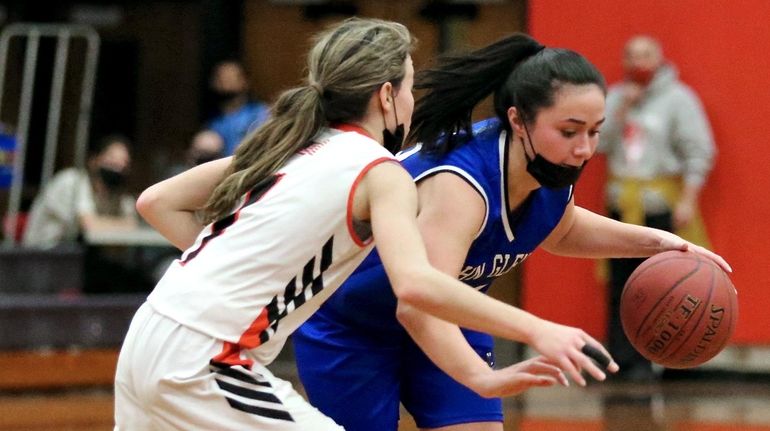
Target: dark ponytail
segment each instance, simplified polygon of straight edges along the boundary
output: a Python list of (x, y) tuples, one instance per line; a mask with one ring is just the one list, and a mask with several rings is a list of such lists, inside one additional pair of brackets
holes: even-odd
[(437, 66), (418, 73), (415, 80), (415, 88), (428, 91), (416, 104), (411, 123), (409, 142), (422, 142), (424, 152), (445, 154), (471, 136), (472, 111), (479, 102), (500, 88), (507, 80), (512, 71), (522, 61), (541, 51), (544, 47), (535, 40), (525, 34), (514, 34), (488, 46), (466, 54), (454, 54), (441, 57)]

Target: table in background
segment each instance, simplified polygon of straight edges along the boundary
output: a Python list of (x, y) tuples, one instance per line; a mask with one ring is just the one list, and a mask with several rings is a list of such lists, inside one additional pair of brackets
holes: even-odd
[(86, 246), (85, 281), (84, 285), (86, 293), (126, 293), (149, 292), (164, 272), (170, 262), (178, 257), (180, 253), (171, 243), (155, 230), (149, 227), (143, 226), (132, 230), (122, 230), (87, 232), (83, 235)]
[(87, 244), (97, 246), (144, 246), (173, 247), (170, 242), (154, 229), (146, 227), (141, 227), (133, 230), (120, 230), (95, 232), (91, 231), (85, 233), (85, 240)]

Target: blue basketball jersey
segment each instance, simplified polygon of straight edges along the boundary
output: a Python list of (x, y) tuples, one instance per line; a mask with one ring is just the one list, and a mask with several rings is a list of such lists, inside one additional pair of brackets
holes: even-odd
[[(460, 176), (482, 197), (486, 205), (485, 219), (469, 250), (459, 278), (464, 283), (485, 292), (494, 279), (504, 274), (528, 257), (558, 224), (572, 195), (572, 186), (559, 189), (538, 188), (516, 209), (509, 208), (506, 176), (509, 148), (507, 134), (496, 118), (474, 124), (472, 139), (442, 157), (423, 153), (419, 146), (405, 151), (398, 157), (417, 183), (437, 173), (449, 173)], [(375, 249), (321, 309), (321, 313), (330, 313), (329, 317), (376, 330), (403, 331), (395, 316), (396, 300), (378, 255)]]
[[(293, 335), (298, 371), (311, 403), (349, 431), (392, 431), (397, 429), (400, 404), (409, 411), (420, 428), (435, 428), (462, 423), (503, 421), (502, 402), (499, 398), (484, 398), (457, 382), (436, 367), (412, 340), (396, 319), (396, 300), (377, 252), (373, 251), (325, 304)], [(470, 248), (459, 278), (473, 288), (485, 291), (492, 281), (522, 261), (549, 235), (560, 220), (571, 197), (571, 187), (557, 190), (537, 189), (518, 208), (510, 209), (506, 179), (509, 146), (506, 134), (497, 120), (486, 120), (475, 125), (472, 139), (443, 156), (431, 156), (416, 148), (402, 152), (400, 159), (417, 183), (439, 173), (447, 172), (463, 178), (484, 200), (487, 214)], [(490, 335), (463, 329), (465, 338), (478, 355), (492, 365), (494, 361), (493, 339)]]

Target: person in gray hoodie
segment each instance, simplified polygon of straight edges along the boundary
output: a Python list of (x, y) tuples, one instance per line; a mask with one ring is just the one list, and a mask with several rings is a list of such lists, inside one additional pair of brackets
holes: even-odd
[[(606, 101), (606, 122), (602, 128), (598, 150), (607, 156), (609, 175), (606, 190), (606, 205), (611, 217), (627, 222), (672, 231), (699, 245), (709, 246), (698, 209), (698, 197), (712, 167), (716, 151), (710, 126), (699, 98), (692, 89), (680, 81), (675, 66), (665, 59), (660, 43), (647, 35), (634, 36), (626, 43), (623, 54), (624, 80), (610, 87)], [(643, 259), (616, 259), (609, 262), (609, 319), (608, 332), (609, 350), (620, 366), (618, 377), (634, 380), (649, 380), (655, 377), (651, 364), (633, 349), (622, 330), (619, 315), (620, 297), (626, 280)]]

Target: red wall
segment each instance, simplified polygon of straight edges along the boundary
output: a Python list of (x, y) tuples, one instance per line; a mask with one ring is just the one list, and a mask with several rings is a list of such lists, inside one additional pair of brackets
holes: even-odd
[[(712, 124), (719, 152), (715, 168), (708, 181), (701, 202), (714, 250), (728, 260), (735, 271), (731, 277), (739, 292), (740, 316), (733, 342), (737, 344), (770, 344), (770, 208), (770, 200), (766, 195), (770, 190), (770, 69), (770, 0), (648, 0), (640, 3), (611, 0), (529, 0), (529, 33), (546, 45), (571, 48), (581, 52), (601, 69), (610, 83), (621, 77), (620, 56), (624, 42), (632, 35), (640, 33), (651, 34), (662, 42), (665, 55), (678, 66), (682, 79), (700, 95)], [(527, 309), (543, 317), (563, 323), (582, 327), (595, 336), (604, 339), (606, 310), (605, 287), (597, 282), (594, 261), (558, 258), (539, 250), (526, 264), (524, 270), (524, 304)], [(577, 204), (602, 212), (602, 186), (605, 174), (603, 160), (596, 160), (589, 165), (577, 189)]]

